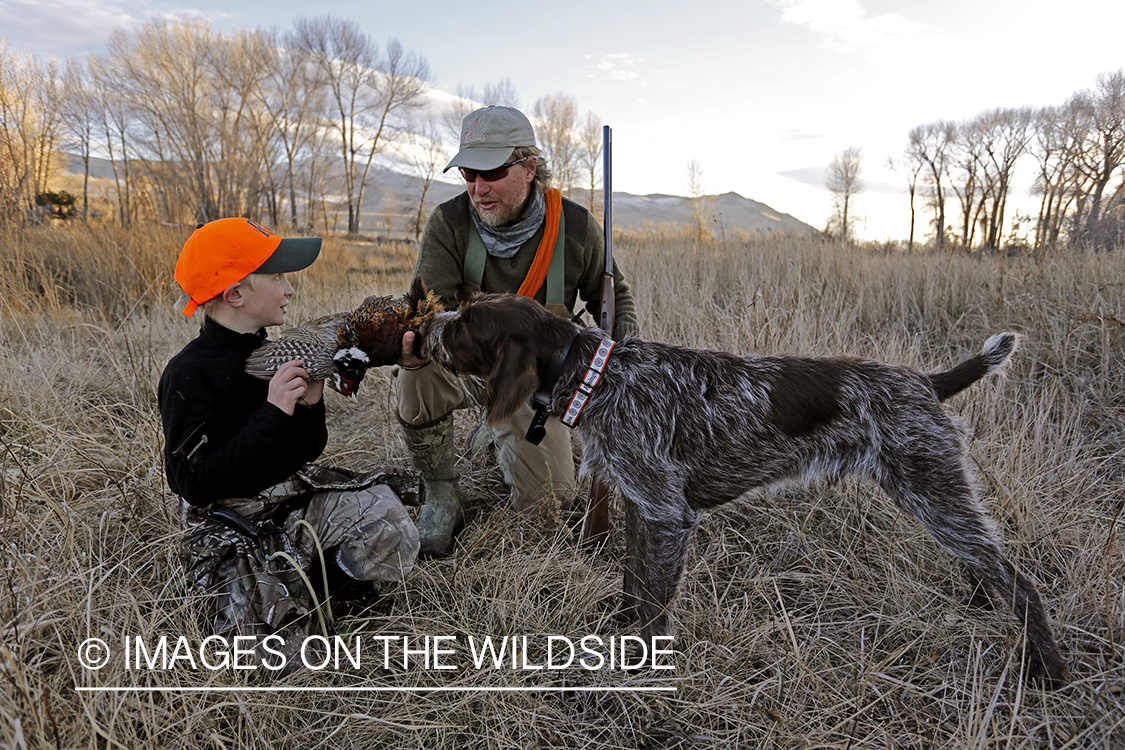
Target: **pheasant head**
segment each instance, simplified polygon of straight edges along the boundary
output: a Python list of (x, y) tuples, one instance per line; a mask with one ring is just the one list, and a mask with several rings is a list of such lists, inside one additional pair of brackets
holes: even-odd
[(379, 366), (393, 364), (398, 361), (401, 355), (403, 335), (408, 331), (415, 331), (415, 347), (419, 346), (422, 326), (432, 318), (434, 314), (444, 309), (435, 293), (426, 290), (423, 283), (416, 279), (408, 293), (398, 298), (387, 296), (366, 298), (357, 309), (350, 313), (345, 338), (340, 341), (341, 346), (356, 347), (370, 358), (370, 366)]

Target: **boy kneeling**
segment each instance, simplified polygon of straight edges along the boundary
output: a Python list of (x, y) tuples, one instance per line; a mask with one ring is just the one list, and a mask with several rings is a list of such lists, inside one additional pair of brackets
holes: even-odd
[[(230, 217), (199, 226), (184, 244), (174, 276), (190, 299), (183, 313), (190, 316), (201, 306), (205, 315), (199, 335), (170, 360), (159, 381), (158, 396), (165, 440), (165, 466), (168, 484), (181, 498), (182, 553), (191, 591), (214, 596), (214, 633), (221, 635), (279, 636), (262, 652), (281, 651), (286, 661), (271, 665), (285, 674), (300, 666), (300, 648), (313, 620), (310, 573), (324, 561), (323, 575), (340, 572), (357, 581), (393, 581), (412, 571), (419, 545), (418, 534), (399, 497), (417, 499), (417, 481), (409, 472), (390, 469), (360, 477), (306, 464), (318, 458), (327, 443), (322, 380), (310, 380), (301, 360), (284, 363), (268, 383), (244, 372), (247, 356), (265, 341), (265, 326), (285, 324), (287, 304), (294, 292), (285, 274), (307, 268), (319, 255), (321, 238), (280, 238), (247, 219)], [(315, 592), (322, 602), (327, 592)]]

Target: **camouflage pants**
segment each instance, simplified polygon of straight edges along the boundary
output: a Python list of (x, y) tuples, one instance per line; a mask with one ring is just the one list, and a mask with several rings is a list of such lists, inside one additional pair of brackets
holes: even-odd
[(285, 644), (281, 649), (289, 665), (299, 664), (297, 654), (305, 637), (327, 612), (314, 613), (315, 602), (326, 604), (320, 576), (308, 578), (322, 555), (326, 566), (335, 566), (357, 581), (397, 581), (412, 571), (419, 546), (418, 534), (399, 497), (417, 502), (417, 479), (409, 471), (391, 470), (352, 480), (311, 486), (307, 476), (292, 478), (250, 499), (223, 499), (214, 505), (236, 512), (257, 528), (253, 536), (221, 522), (206, 510), (181, 501), (181, 554), (187, 574), (189, 593), (211, 597), (214, 634), (257, 636), (280, 635)]

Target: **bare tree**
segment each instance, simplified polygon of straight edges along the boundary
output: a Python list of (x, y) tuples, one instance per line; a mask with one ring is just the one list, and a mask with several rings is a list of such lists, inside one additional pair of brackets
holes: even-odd
[(275, 173), (275, 163), (280, 163), (280, 146), (273, 120), (263, 100), (266, 82), (276, 65), (277, 52), (276, 41), (264, 31), (243, 29), (228, 38), (216, 38), (210, 48), (208, 58), (216, 86), (212, 96), (215, 103), (214, 120), (220, 158), (214, 166), (217, 201), (224, 215), (239, 215), (260, 219), (264, 208), (274, 225), (279, 224), (278, 197), (281, 180)]
[(13, 221), (22, 221), (34, 213), (36, 197), (44, 191), (55, 164), (56, 153), (63, 130), (63, 88), (57, 60), (43, 61), (26, 51), (21, 55), (14, 53), (4, 39), (0, 37), (0, 216)]
[(326, 16), (315, 18), (298, 18), (295, 22), (294, 38), (299, 48), (320, 68), (329, 89), (333, 115), (329, 120), (330, 126), (336, 130), (340, 139), (348, 217), (348, 232), (359, 232), (359, 207), (356, 193), (360, 173), (368, 151), (368, 140), (359, 133), (361, 115), (372, 106), (368, 93), (372, 86), (372, 77), (378, 62), (378, 50), (376, 44), (351, 21)]
[(852, 202), (857, 194), (862, 191), (863, 186), (860, 180), (862, 151), (859, 147), (850, 147), (834, 156), (828, 167), (826, 186), (833, 198), (833, 213), (828, 226), (836, 228), (836, 236), (846, 242), (851, 241), (853, 235), (850, 211)]
[(411, 225), (416, 242), (420, 237), (425, 225), (425, 205), (427, 194), (446, 159), (445, 149), (441, 140), (441, 129), (432, 117), (425, 120), (416, 120), (409, 134), (408, 150), (408, 162), (418, 182), (416, 197), (417, 206)]
[(1125, 70), (1120, 69), (1114, 73), (1099, 75), (1094, 91), (1083, 96), (1091, 121), (1085, 144), (1074, 164), (1091, 187), (1089, 193), (1077, 238), (1081, 242), (1099, 247), (1107, 245), (1106, 228), (1116, 234), (1117, 226), (1103, 227), (1103, 202), (1106, 188), (1125, 161)]
[(999, 250), (1003, 234), (1006, 209), (1016, 164), (1026, 154), (1032, 135), (1032, 112), (1029, 108), (991, 110), (982, 116), (982, 131), (985, 135), (983, 173), (985, 181), (982, 218), (986, 247), (992, 250)]
[(968, 248), (974, 246), (977, 221), (984, 205), (984, 178), (982, 174), (984, 162), (984, 153), (987, 129), (982, 116), (957, 127), (949, 149), (949, 188), (956, 195), (960, 208), (961, 222), (960, 231), (952, 236), (952, 240), (963, 247)]
[[(358, 189), (358, 207), (362, 207), (374, 155), (387, 146), (396, 133), (407, 130), (413, 114), (423, 103), (422, 96), (428, 88), (427, 82), (430, 77), (428, 63), (422, 58), (405, 50), (397, 39), (392, 39), (388, 42), (381, 68), (374, 79), (375, 106), (368, 112), (364, 113), (363, 123), (372, 141)], [(354, 232), (359, 232), (358, 215)]]
[(930, 192), (930, 202), (935, 214), (935, 244), (939, 251), (945, 247), (946, 215), (946, 203), (945, 184), (948, 174), (950, 154), (956, 135), (956, 125), (948, 121), (940, 121), (917, 127), (910, 131), (908, 150), (909, 158), (918, 160), (924, 164), (925, 182)]
[(593, 112), (588, 112), (585, 124), (579, 133), (578, 148), (578, 162), (588, 179), (589, 201), (589, 210), (596, 215), (596, 196), (599, 177), (599, 171), (603, 150), (603, 124), (600, 118)]
[(692, 220), (697, 244), (702, 245), (711, 238), (709, 226), (716, 196), (706, 194), (702, 180), (702, 169), (697, 159), (688, 163), (686, 187), (693, 213)]
[(456, 93), (444, 115), (443, 122), (449, 133), (453, 143), (459, 144), (464, 117), (479, 108), (479, 99), (474, 88), (465, 88), (459, 84), (456, 89)]
[(459, 143), (462, 123), (465, 116), (483, 106), (502, 106), (520, 109), (520, 100), (514, 85), (508, 77), (495, 84), (489, 82), (484, 85), (483, 93), (478, 95), (475, 87), (465, 87), (458, 83), (456, 89), (456, 94), (444, 118), (444, 122), (452, 136), (453, 143)]
[(486, 82), (484, 86), (481, 101), (485, 106), (494, 105), (520, 109), (520, 99), (517, 91), (510, 78), (505, 77), (496, 83)]
[(534, 105), (533, 114), (537, 121), (536, 132), (540, 147), (544, 150), (552, 170), (554, 182), (568, 197), (576, 180), (577, 162), (577, 154), (575, 130), (577, 126), (578, 108), (574, 98), (561, 93), (540, 98)]
[(1089, 121), (1084, 115), (1084, 106), (1073, 96), (1063, 107), (1045, 107), (1036, 112), (1033, 124), (1036, 146), (1031, 151), (1039, 165), (1034, 189), (1042, 195), (1036, 226), (1035, 247), (1039, 249), (1057, 245), (1064, 219), (1076, 199), (1078, 174), (1075, 163), (1086, 137)]
[(286, 35), (276, 56), (263, 95), (263, 105), (271, 118), (273, 127), (284, 155), (284, 189), (288, 197), (289, 222), (294, 229), (303, 229), (309, 226), (308, 211), (304, 224), (300, 221), (298, 213), (298, 165), (302, 154), (315, 140), (319, 117), (325, 104), (325, 81), (323, 71), (299, 47), (291, 35)]
[[(126, 96), (123, 92), (124, 86), (120, 68), (114, 64), (118, 60), (112, 53), (107, 59), (91, 54), (87, 61), (92, 96), (97, 105), (93, 112), (101, 148), (108, 158), (114, 177), (114, 184), (117, 196), (116, 217), (123, 225), (128, 226), (132, 218), (131, 177), (129, 162), (130, 139), (128, 134), (134, 118)], [(172, 221), (172, 198), (167, 185), (161, 185), (157, 188), (166, 221)]]
[(887, 168), (901, 173), (906, 177), (908, 189), (910, 210), (910, 225), (908, 245), (908, 251), (913, 253), (916, 221), (916, 206), (915, 202), (917, 185), (919, 177), (925, 164), (918, 156), (907, 149), (902, 159), (896, 162), (892, 157), (888, 157), (886, 164)]
[[(208, 60), (215, 37), (206, 21), (186, 18), (176, 22), (150, 21), (131, 35), (118, 28), (108, 41), (108, 64), (99, 67), (100, 82), (111, 92), (118, 110), (111, 113), (123, 124), (128, 119), (135, 154), (142, 157), (135, 162), (147, 171), (151, 180), (164, 185), (170, 205), (189, 204), (191, 218), (205, 222), (229, 214), (217, 184), (215, 166), (222, 158), (222, 140), (218, 136), (217, 115), (222, 106), (215, 98), (213, 69)], [(131, 195), (124, 195), (123, 220), (128, 222)], [(123, 153), (120, 162), (127, 167), (133, 162)], [(126, 178), (125, 185), (131, 189), (133, 181)]]
[(322, 70), (328, 85), (334, 111), (330, 123), (340, 137), (348, 218), (348, 232), (359, 233), (362, 201), (375, 155), (385, 148), (398, 119), (417, 106), (429, 75), (428, 66), (423, 59), (405, 51), (396, 39), (389, 42), (386, 56), (381, 58), (376, 44), (351, 21), (326, 16), (312, 19), (304, 18), (296, 20), (294, 38), (298, 45)]
[(97, 119), (96, 111), (97, 105), (89, 85), (89, 79), (83, 59), (72, 59), (67, 61), (64, 76), (64, 84), (65, 96), (63, 117), (67, 133), (68, 145), (77, 150), (83, 166), (82, 219), (84, 223), (89, 221), (89, 189), (91, 166), (91, 157), (94, 138), (93, 126)]

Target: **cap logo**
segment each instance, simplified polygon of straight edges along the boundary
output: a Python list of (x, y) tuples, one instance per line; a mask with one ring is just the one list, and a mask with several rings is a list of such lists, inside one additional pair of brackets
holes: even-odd
[(482, 143), (487, 142), (488, 134), (481, 123), (481, 118), (478, 116), (465, 130), (462, 136), (462, 143), (471, 143), (478, 142)]
[(257, 223), (250, 219), (246, 219), (246, 223), (258, 231), (263, 235), (267, 237), (271, 237), (271, 233), (266, 230)]

